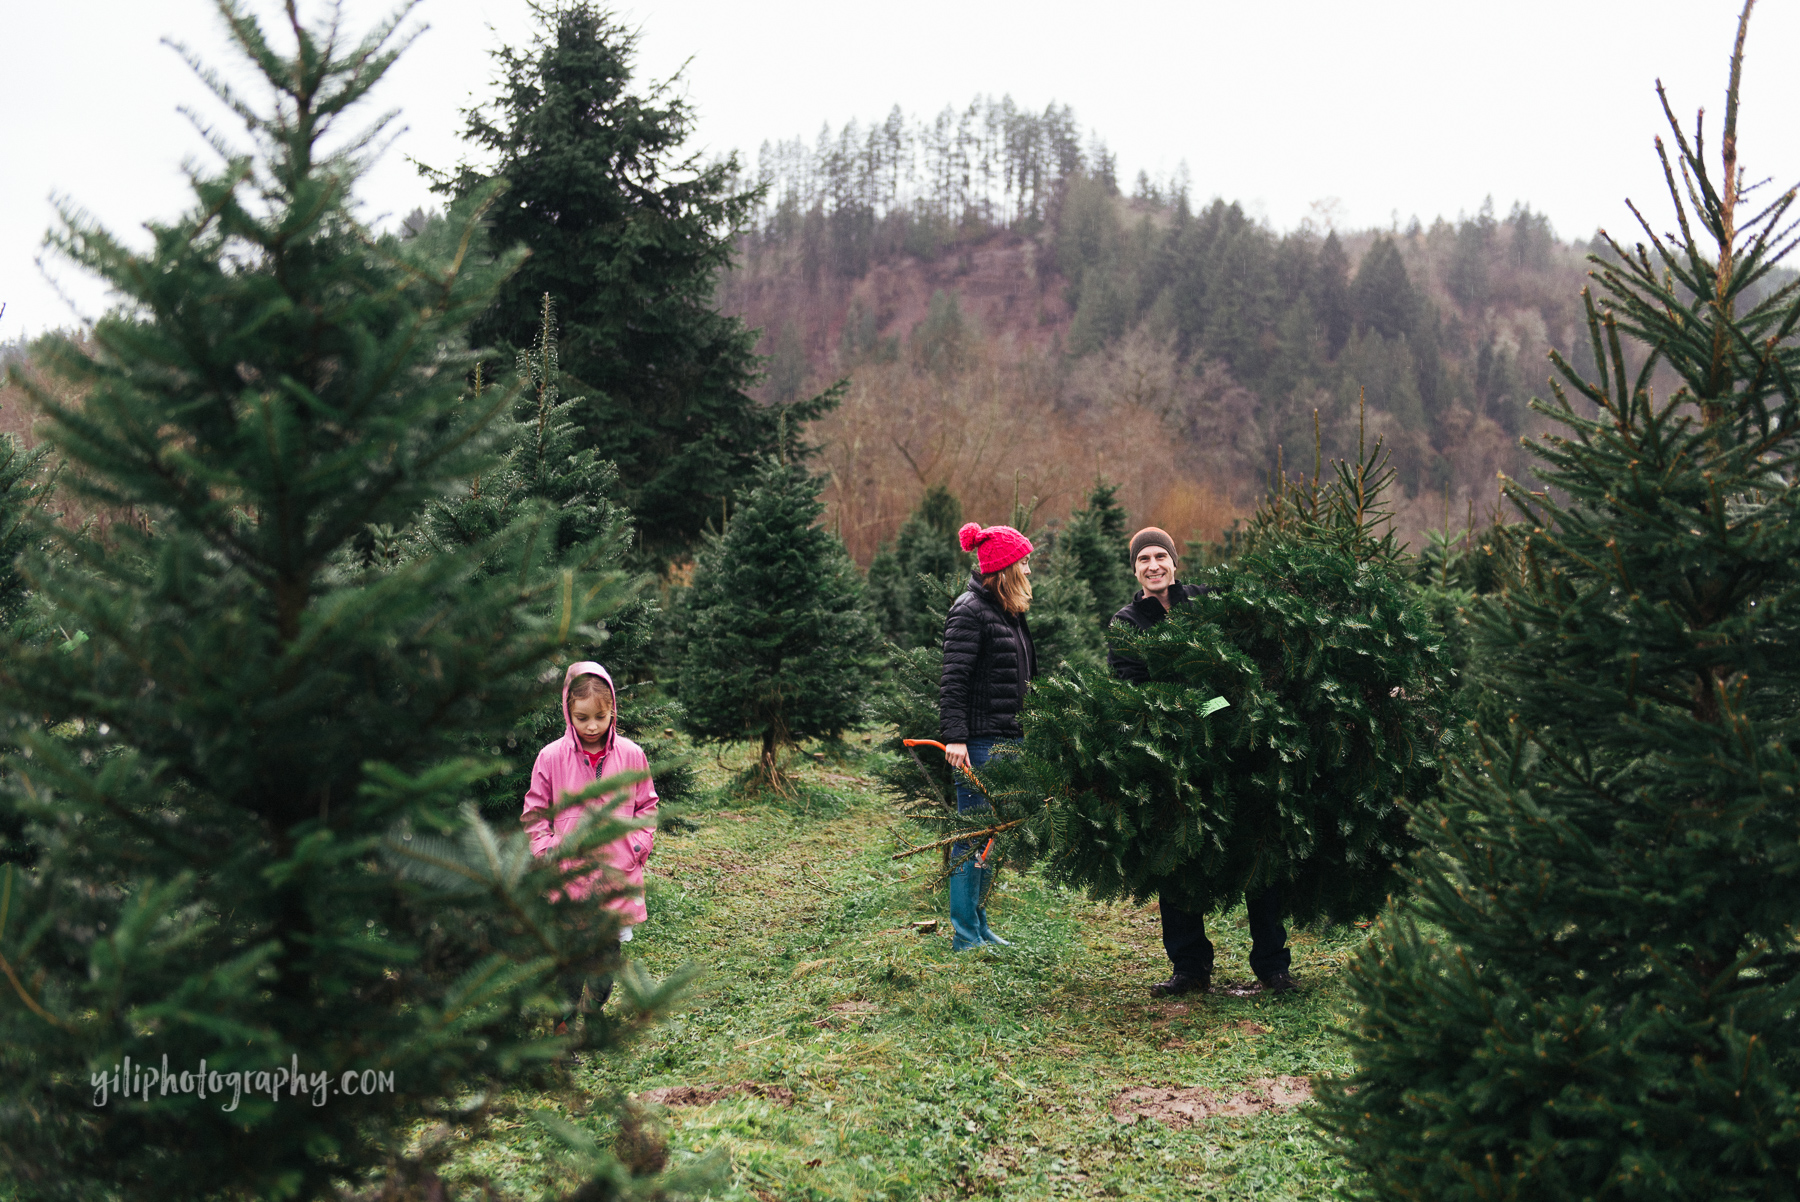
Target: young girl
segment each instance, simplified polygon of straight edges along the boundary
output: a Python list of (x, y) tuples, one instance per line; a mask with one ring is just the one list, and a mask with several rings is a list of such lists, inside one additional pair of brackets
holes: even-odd
[[(521, 815), (534, 855), (548, 854), (591, 811), (609, 811), (619, 819), (652, 819), (652, 824), (599, 849), (597, 870), (568, 882), (565, 895), (573, 902), (588, 899), (596, 888), (633, 888), (639, 892), (611, 898), (606, 905), (620, 914), (622, 942), (630, 940), (634, 926), (646, 920), (647, 910), (641, 893), (644, 869), (653, 846), (658, 797), (648, 776), (629, 788), (628, 796), (613, 793), (562, 809), (552, 820), (551, 810), (563, 796), (580, 792), (602, 776), (648, 771), (647, 757), (636, 743), (619, 735), (616, 726), (616, 690), (603, 665), (585, 660), (568, 667), (563, 686), (564, 735), (539, 751)], [(603, 1004), (612, 987), (610, 977), (588, 983), (597, 1004)]]

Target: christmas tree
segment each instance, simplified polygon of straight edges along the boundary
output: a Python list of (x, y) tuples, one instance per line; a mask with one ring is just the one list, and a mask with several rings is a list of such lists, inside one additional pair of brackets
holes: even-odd
[[(20, 557), (40, 540), (31, 520), (48, 493), (49, 479), (42, 466), (49, 448), (26, 449), (12, 435), (0, 435), (0, 630), (10, 631), (14, 637), (30, 637), (24, 629), (30, 590), (21, 570)], [(20, 816), (0, 810), (0, 864), (11, 862), (28, 863), (36, 854), (25, 838), (24, 823)], [(42, 637), (47, 623), (38, 615), (36, 637)]]
[(1096, 616), (1097, 604), (1086, 580), (1082, 561), (1067, 547), (1060, 530), (1030, 531), (1027, 526), (1018, 526), (1033, 539), (1035, 549), (1030, 560), (1032, 596), (1028, 617), (1041, 678), (1065, 665), (1096, 667), (1104, 661), (1106, 624)]
[(44, 464), (49, 448), (28, 449), (10, 434), (0, 434), (0, 629), (10, 628), (24, 616), (29, 590), (19, 565), (20, 556), (37, 541), (31, 519), (47, 497), (50, 482)]
[[(470, 404), (467, 330), (521, 256), (483, 253), (480, 228), (493, 190), (471, 196), (427, 237), (377, 238), (355, 221), (352, 189), (378, 131), (338, 131), (394, 61), (397, 17), (358, 42), (287, 13), (294, 52), (279, 54), (255, 19), (223, 0), (229, 32), (274, 101), (261, 109), (199, 67), (254, 138), (216, 173), (193, 173), (194, 207), (174, 221), (152, 224), (144, 252), (69, 214), (56, 245), (125, 298), (93, 331), (93, 354), (63, 343), (53, 366), (87, 391), (79, 408), (36, 389), (51, 439), (87, 499), (144, 515), (145, 525), (114, 524), (111, 543), (62, 530), (60, 555), (27, 558), (37, 599), (92, 636), (74, 648), (8, 634), (0, 642), (0, 710), (6, 754), (0, 814), (24, 819), (36, 857), (0, 872), (0, 1155), (19, 1197), (315, 1197), (386, 1164), (395, 1190), (431, 1172), (405, 1154), (411, 1124), (429, 1115), (455, 1126), (482, 1120), (451, 1102), (528, 1071), (545, 1084), (560, 1041), (530, 1038), (531, 1018), (556, 975), (603, 972), (617, 964), (611, 913), (548, 901), (566, 873), (531, 857), (522, 832), (490, 830), (466, 802), (497, 757), (472, 754), (543, 698), (540, 679), (626, 599), (625, 577), (604, 569), (605, 539), (558, 544), (563, 514), (536, 500), (472, 544), (395, 557), (382, 549), (460, 486), (500, 466), (492, 422), (514, 395), (496, 388)], [(575, 856), (625, 832), (619, 822), (590, 822), (563, 845)], [(648, 1012), (668, 997), (628, 971), (625, 990)]]
[[(1103, 662), (1105, 651), (1105, 628), (1112, 611), (1103, 617), (1087, 580), (1106, 552), (1092, 538), (1069, 543), (1064, 539), (1068, 531), (1051, 524), (1045, 529), (1034, 529), (1034, 520), (1041, 503), (1035, 495), (1027, 501), (1015, 492), (1013, 512), (1009, 524), (1031, 539), (1035, 548), (1030, 560), (1032, 597), (1028, 617), (1040, 678), (1064, 666), (1094, 667)], [(1070, 529), (1092, 533), (1097, 525), (1095, 511), (1083, 510), (1071, 515)], [(1115, 521), (1122, 532), (1123, 515), (1117, 511), (1108, 519), (1102, 510), (1101, 521)], [(940, 621), (936, 634), (940, 641), (944, 630)], [(962, 558), (974, 569), (973, 555)]]
[[(490, 424), (504, 456), (428, 509), (413, 541), (418, 553), (441, 553), (448, 549), (484, 548), (494, 572), (506, 568), (506, 556), (496, 554), (495, 537), (525, 508), (538, 503), (550, 506), (549, 537), (558, 556), (586, 548), (582, 560), (590, 571), (622, 568), (634, 533), (629, 514), (611, 498), (618, 490), (617, 471), (593, 450), (580, 448), (575, 417), (579, 401), (564, 394), (553, 300), (547, 293), (541, 300), (539, 333), (532, 346), (517, 356), (510, 412), (496, 415)], [(647, 665), (659, 612), (641, 577), (639, 593), (606, 619), (601, 642), (572, 641), (568, 658), (604, 662), (619, 683), (620, 729), (641, 743), (655, 766), (659, 798), (673, 802), (692, 792), (692, 769), (666, 758), (662, 730), (679, 719), (679, 707), (665, 699), (644, 697), (639, 677)], [(517, 819), (537, 748), (562, 736), (566, 720), (559, 697), (546, 696), (543, 704), (522, 718), (492, 750), (505, 756), (507, 767), (479, 786), (479, 806), (484, 816), (502, 824)], [(480, 407), (488, 387), (479, 366), (467, 406)]]
[(1130, 600), (1135, 590), (1128, 554), (1127, 514), (1117, 501), (1118, 486), (1098, 479), (1087, 497), (1087, 505), (1072, 514), (1068, 523), (1058, 535), (1057, 550), (1071, 559), (1073, 572), (1086, 584), (1094, 602), (1094, 616), (1103, 628), (1116, 612)]
[(871, 561), (867, 578), (871, 604), (884, 636), (900, 648), (924, 647), (942, 638), (943, 612), (932, 616), (930, 600), (941, 577), (966, 575), (968, 556), (960, 550), (957, 533), (963, 522), (961, 503), (941, 483), (926, 490), (915, 510), (902, 525), (892, 546), (883, 545)]
[(714, 162), (685, 146), (696, 122), (692, 107), (669, 84), (638, 90), (631, 87), (636, 35), (604, 9), (589, 3), (532, 7), (542, 24), (530, 46), (497, 51), (500, 92), (490, 104), (470, 111), (465, 137), (493, 167), (492, 173), (467, 167), (439, 181), (451, 196), (470, 196), (502, 177), (512, 185), (490, 215), (496, 245), (525, 244), (533, 255), (501, 288), (495, 306), (475, 325), (476, 341), (510, 355), (529, 346), (538, 332), (541, 297), (552, 294), (562, 315), (562, 364), (578, 389), (580, 440), (619, 468), (625, 502), (637, 518), (647, 559), (659, 563), (685, 552), (733, 493), (750, 482), (762, 455), (803, 453), (803, 424), (837, 404), (838, 392), (784, 405), (761, 405), (748, 394), (760, 374), (755, 331), (714, 308), (714, 288), (759, 193), (739, 188), (735, 155)]
[[(513, 399), (505, 412), (490, 418), (491, 437), (505, 450), (503, 460), (468, 479), (466, 486), (429, 507), (422, 527), (423, 542), (430, 551), (486, 545), (523, 506), (540, 501), (551, 505), (553, 550), (561, 555), (576, 547), (596, 546), (611, 567), (620, 562), (631, 535), (630, 517), (613, 498), (619, 489), (617, 469), (591, 449), (578, 447), (575, 400), (565, 396), (553, 298), (548, 293), (540, 298), (538, 333), (530, 346), (516, 355), (515, 374), (506, 382)], [(493, 403), (480, 367), (465, 406), (473, 412)]]
[(786, 786), (776, 752), (800, 738), (838, 734), (864, 716), (866, 693), (875, 676), (876, 632), (864, 607), (863, 582), (840, 539), (815, 523), (824, 507), (817, 497), (824, 481), (797, 464), (767, 461), (723, 528), (701, 550), (685, 615), (686, 645), (678, 676), (678, 695), (687, 711), (689, 729), (702, 738), (717, 740), (757, 739), (762, 746), (755, 782), (778, 790)]
[(1561, 429), (1534, 447), (1542, 492), (1509, 483), (1506, 495), (1523, 518), (1518, 580), (1479, 607), (1473, 672), (1502, 712), (1457, 761), (1446, 799), (1419, 816), (1432, 853), (1416, 862), (1413, 900), (1388, 914), (1351, 968), (1359, 1009), (1350, 1033), (1356, 1071), (1325, 1086), (1325, 1122), (1363, 1178), (1364, 1197), (1456, 1199), (1790, 1198), (1800, 1180), (1800, 988), (1796, 697), (1800, 697), (1800, 402), (1799, 285), (1771, 274), (1791, 248), (1792, 190), (1757, 210), (1750, 203), (1736, 137), (1748, 3), (1738, 24), (1717, 159), (1709, 163), (1700, 120), (1689, 138), (1667, 106), (1675, 153), (1659, 145), (1679, 229), (1626, 247), (1612, 238), (1586, 303), (1597, 375), (1586, 379), (1558, 355), (1554, 404), (1536, 403)]
[[(941, 755), (931, 749), (911, 749), (904, 743), (908, 739), (935, 740), (940, 726), (939, 700), (943, 661), (942, 640), (949, 607), (968, 586), (968, 572), (960, 567), (954, 572), (919, 580), (921, 627), (931, 626), (936, 633), (915, 647), (900, 647), (890, 642), (888, 670), (871, 703), (871, 717), (896, 732), (880, 746), (895, 756), (877, 772), (884, 791), (902, 802), (907, 810), (925, 803), (947, 808), (946, 817), (955, 811), (953, 774)], [(959, 561), (970, 558), (958, 548)]]
[(1342, 921), (1369, 915), (1400, 882), (1396, 865), (1416, 844), (1407, 829), (1408, 810), (1433, 792), (1449, 719), (1440, 636), (1420, 603), (1379, 502), (1392, 476), (1378, 447), (1355, 464), (1337, 464), (1333, 482), (1283, 483), (1257, 516), (1250, 549), (1231, 566), (1209, 569), (1199, 578), (1210, 590), (1145, 632), (1113, 636), (1150, 668), (1149, 684), (1126, 684), (1097, 667), (1066, 670), (1036, 684), (1023, 719), (1024, 741), (1019, 754), (995, 757), (981, 773), (995, 811), (983, 823), (1006, 826), (1008, 853), (1043, 860), (1045, 874), (1102, 898), (1168, 896), (1187, 909), (1206, 911), (1234, 904), (1249, 890), (1280, 882), (1294, 918)]

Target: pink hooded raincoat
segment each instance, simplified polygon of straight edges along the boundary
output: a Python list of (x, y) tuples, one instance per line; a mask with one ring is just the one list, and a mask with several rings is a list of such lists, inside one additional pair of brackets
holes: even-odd
[[(565, 673), (562, 692), (565, 734), (539, 751), (522, 811), (533, 854), (545, 855), (581, 822), (587, 811), (611, 811), (619, 820), (650, 819), (652, 824), (598, 850), (599, 870), (571, 881), (567, 892), (570, 899), (585, 899), (600, 885), (603, 877), (612, 886), (642, 888), (644, 869), (653, 846), (658, 798), (652, 781), (647, 778), (627, 788), (562, 810), (551, 823), (550, 812), (555, 802), (566, 794), (579, 792), (601, 776), (647, 771), (647, 758), (638, 744), (618, 734), (616, 689), (607, 671), (600, 664), (586, 660), (572, 664)], [(613, 693), (614, 719), (597, 772), (590, 763), (569, 716), (569, 691), (574, 678), (588, 674), (599, 676)], [(646, 920), (647, 910), (642, 895), (615, 898), (608, 903), (629, 927)]]

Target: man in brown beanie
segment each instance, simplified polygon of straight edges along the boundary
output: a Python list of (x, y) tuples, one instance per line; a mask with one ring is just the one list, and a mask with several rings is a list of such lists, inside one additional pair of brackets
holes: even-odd
[[(1143, 631), (1164, 619), (1176, 607), (1206, 593), (1205, 586), (1182, 584), (1177, 578), (1177, 557), (1173, 540), (1162, 528), (1145, 527), (1131, 538), (1130, 557), (1140, 588), (1134, 599), (1115, 614), (1112, 622)], [(1151, 986), (1152, 996), (1169, 997), (1209, 989), (1215, 950), (1205, 934), (1203, 913), (1183, 909), (1164, 898), (1159, 899), (1165, 949), (1174, 968), (1170, 980)], [(1290, 972), (1291, 957), (1281, 919), (1281, 893), (1279, 885), (1271, 885), (1254, 897), (1245, 897), (1252, 943), (1250, 965), (1266, 991), (1278, 994), (1298, 987)], [(1137, 684), (1149, 683), (1149, 667), (1140, 659), (1115, 649), (1109, 650), (1108, 665), (1116, 677)]]

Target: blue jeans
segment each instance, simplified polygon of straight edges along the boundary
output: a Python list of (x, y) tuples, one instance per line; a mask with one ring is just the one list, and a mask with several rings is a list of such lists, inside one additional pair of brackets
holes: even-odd
[[(991, 804), (986, 796), (960, 772), (955, 772), (958, 814), (964, 814), (976, 810), (991, 808)], [(1017, 744), (1017, 740), (990, 738), (973, 738), (966, 741), (971, 766), (978, 769), (986, 765), (996, 748)], [(951, 850), (952, 862), (964, 854), (968, 847), (966, 843), (956, 843)]]

